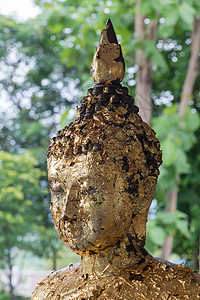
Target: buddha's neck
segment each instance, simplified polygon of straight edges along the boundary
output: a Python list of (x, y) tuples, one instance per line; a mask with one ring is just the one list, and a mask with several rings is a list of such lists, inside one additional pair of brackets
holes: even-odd
[(131, 268), (139, 269), (144, 267), (148, 262), (153, 260), (153, 258), (145, 249), (140, 247), (131, 237), (132, 236), (127, 235), (125, 239), (114, 247), (101, 252), (97, 255), (93, 256), (83, 256), (81, 264), (84, 275), (85, 274), (96, 276), (101, 276), (112, 273), (113, 274), (117, 273), (121, 270), (125, 270)]

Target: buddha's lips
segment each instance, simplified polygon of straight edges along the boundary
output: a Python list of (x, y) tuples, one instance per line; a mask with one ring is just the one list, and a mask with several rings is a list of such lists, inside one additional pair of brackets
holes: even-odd
[(69, 223), (73, 222), (77, 220), (77, 217), (74, 216), (74, 217), (63, 216), (61, 219), (63, 222), (68, 222)]

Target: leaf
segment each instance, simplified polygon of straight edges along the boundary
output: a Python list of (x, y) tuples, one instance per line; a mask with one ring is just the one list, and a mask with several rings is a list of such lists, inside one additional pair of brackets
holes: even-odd
[(165, 10), (163, 16), (165, 19), (164, 23), (159, 25), (158, 29), (159, 35), (165, 38), (169, 37), (173, 35), (175, 30), (175, 27), (178, 21), (178, 14), (177, 9), (178, 8), (174, 7), (169, 10), (168, 8), (166, 11)]
[(179, 139), (181, 147), (185, 152), (189, 150), (190, 150), (194, 143), (195, 143), (196, 139), (193, 133), (191, 132), (189, 132), (185, 129), (181, 130), (183, 131), (180, 130), (174, 131), (174, 135), (176, 140)]
[(152, 122), (152, 126), (156, 133), (156, 135), (160, 140), (161, 141), (166, 138), (169, 134), (171, 127), (171, 125), (168, 119), (162, 116), (162, 117), (153, 118)]
[(186, 219), (187, 218), (187, 214), (179, 210), (176, 210), (174, 214), (175, 214), (176, 219)]
[(157, 51), (154, 52), (152, 57), (152, 61), (158, 66), (156, 67), (160, 67), (166, 70), (167, 68), (168, 70), (168, 67), (163, 55), (162, 54), (162, 53), (157, 50)]
[(190, 236), (187, 225), (186, 221), (182, 220), (177, 220), (176, 222), (176, 226), (180, 233), (184, 235), (185, 237), (189, 238)]
[(64, 49), (61, 53), (61, 62), (63, 63), (67, 62), (69, 55), (70, 57), (71, 52), (71, 48), (68, 48)]
[(170, 6), (174, 4), (174, 0), (156, 0), (152, 1), (152, 7), (157, 11), (161, 11), (159, 10), (165, 9), (163, 10), (169, 9)]
[(148, 1), (145, 0), (141, 1), (139, 9), (140, 13), (145, 15), (149, 15), (153, 12), (152, 11), (151, 1)]
[(163, 163), (165, 166), (169, 166), (173, 164), (175, 161), (177, 157), (178, 149), (177, 145), (169, 138), (167, 138), (161, 145), (163, 156)]
[(186, 122), (188, 127), (191, 131), (195, 131), (199, 128), (200, 124), (200, 118), (198, 114), (199, 113), (192, 113), (191, 110), (188, 110), (185, 115), (184, 118)]
[(61, 116), (61, 123), (62, 123), (66, 120), (68, 115), (71, 108), (68, 108)]
[(161, 35), (163, 38), (164, 39), (165, 39), (172, 36), (174, 32), (175, 27), (173, 26), (168, 26), (168, 25), (164, 23), (160, 25), (158, 29), (158, 33), (160, 37)]
[[(165, 191), (169, 189), (171, 190), (175, 189), (176, 185), (176, 176), (175, 169), (173, 165), (169, 167), (164, 167), (164, 165), (163, 164), (160, 168), (160, 176), (158, 178), (158, 185), (157, 189), (162, 188), (160, 189), (164, 190), (164, 196), (162, 196), (162, 201), (166, 194), (166, 192)], [(157, 195), (157, 198), (160, 198), (160, 195)]]
[(162, 68), (167, 69), (167, 65), (163, 56), (156, 47), (156, 45), (154, 41), (149, 40), (145, 40), (144, 43), (144, 51), (145, 49), (144, 56), (151, 59), (157, 66)]
[(158, 212), (157, 214), (157, 218), (162, 222), (160, 223), (171, 225), (169, 224), (173, 224), (175, 220), (175, 215), (174, 217), (173, 213), (161, 211), (162, 212)]
[(142, 42), (137, 40), (138, 39), (133, 39), (129, 42), (128, 47), (130, 50), (140, 49), (143, 49), (144, 46)]
[[(73, 121), (75, 117), (73, 113), (74, 113), (74, 109), (72, 109), (71, 107), (65, 111), (66, 112), (62, 114), (61, 117), (60, 126), (63, 127), (64, 127), (69, 123)], [(71, 113), (72, 111), (72, 115)]]
[(178, 17), (177, 10), (175, 10), (167, 14), (167, 16), (165, 18), (165, 22), (163, 23), (166, 28), (168, 27), (175, 26), (176, 22), (177, 24)]
[(188, 162), (187, 161), (187, 157), (184, 151), (180, 148), (178, 148), (177, 157), (175, 163), (176, 170), (177, 174), (184, 174), (188, 173), (190, 169), (189, 166)]
[(152, 228), (149, 234), (150, 237), (153, 243), (159, 246), (162, 246), (166, 237), (165, 231), (160, 227), (156, 227)]
[(163, 115), (167, 116), (176, 115), (177, 111), (177, 109), (176, 105), (172, 105), (170, 106), (165, 108), (163, 112)]
[(179, 8), (179, 15), (183, 22), (189, 26), (190, 29), (192, 26), (193, 20), (194, 14), (195, 16), (195, 11), (193, 7), (187, 3), (186, 2), (182, 2), (182, 3)]

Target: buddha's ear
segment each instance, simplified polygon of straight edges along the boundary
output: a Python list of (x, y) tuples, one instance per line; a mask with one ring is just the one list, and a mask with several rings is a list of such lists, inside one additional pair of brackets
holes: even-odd
[(135, 237), (135, 241), (137, 242), (139, 246), (143, 247), (145, 246), (146, 236), (146, 227), (148, 211), (144, 211), (142, 212), (137, 214), (133, 216), (132, 222), (129, 233)]

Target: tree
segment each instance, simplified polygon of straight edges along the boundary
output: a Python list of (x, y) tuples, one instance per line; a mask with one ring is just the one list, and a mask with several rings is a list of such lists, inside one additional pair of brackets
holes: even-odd
[[(188, 107), (187, 112), (184, 116), (180, 116), (177, 112), (176, 106), (175, 105), (165, 109), (162, 116), (152, 119), (153, 126), (161, 143), (163, 154), (163, 164), (158, 182), (158, 186), (156, 195), (156, 199), (162, 202), (164, 198), (166, 203), (171, 199), (171, 202), (165, 214), (162, 213), (163, 221), (157, 224), (164, 229), (162, 236), (166, 238), (162, 249), (168, 253), (164, 255), (170, 255), (170, 251), (172, 251), (172, 241), (177, 232), (181, 233), (188, 240), (190, 231), (192, 235), (191, 226), (192, 215), (188, 218), (187, 217), (188, 211), (183, 207), (187, 207), (186, 202), (184, 206), (179, 205), (178, 208), (186, 215), (180, 214), (177, 210), (177, 199), (175, 198), (178, 193), (177, 187), (183, 185), (182, 178), (180, 177), (194, 173), (189, 163), (188, 152), (194, 147), (196, 147), (197, 139), (194, 132), (199, 129), (200, 123), (200, 119), (198, 113), (192, 113)], [(170, 236), (170, 246), (166, 245), (169, 239)], [(179, 201), (183, 203), (182, 199), (179, 197)], [(171, 191), (176, 191), (176, 193), (172, 193)], [(163, 259), (167, 257), (163, 255)], [(195, 176), (198, 176), (195, 171)], [(193, 204), (195, 205), (196, 199)], [(187, 220), (188, 219), (188, 226), (187, 225)]]
[(45, 209), (46, 203), (41, 201), (41, 188), (39, 179), (43, 172), (38, 168), (38, 164), (34, 157), (28, 152), (16, 155), (5, 152), (0, 152), (0, 162), (1, 160), (0, 171), (1, 175), (0, 184), (1, 191), (0, 198), (0, 249), (1, 267), (8, 267), (9, 271), (9, 277), (10, 295), (11, 299), (15, 299), (13, 281), (13, 268), (15, 257), (15, 249), (29, 249), (33, 248), (31, 235), (35, 235), (33, 223), (38, 225), (44, 222), (44, 217), (41, 213)]
[[(188, 70), (183, 84), (182, 93), (180, 101), (179, 111), (178, 112), (180, 116), (185, 116), (189, 102), (192, 97), (194, 85), (198, 74), (199, 65), (198, 62), (198, 57), (200, 49), (200, 21), (195, 15), (194, 20), (192, 34), (191, 55), (189, 61)], [(178, 195), (178, 185), (172, 190), (168, 190), (167, 195), (169, 206), (168, 211), (172, 213), (176, 211), (177, 207)], [(173, 235), (169, 235), (164, 242), (162, 256), (165, 259), (169, 259), (171, 252), (172, 254), (173, 240)], [(197, 127), (193, 129), (198, 129), (198, 122), (196, 123)], [(176, 176), (178, 177), (179, 175), (177, 172)]]
[[(51, 56), (49, 53), (51, 47), (58, 48), (58, 42), (51, 44), (51, 40), (45, 27), (40, 28), (36, 24), (29, 20), (25, 26), (7, 17), (2, 17), (0, 23), (0, 33), (2, 41), (0, 49), (0, 65), (5, 71), (0, 80), (0, 84), (4, 92), (2, 101), (9, 104), (7, 111), (4, 111), (2, 106), (0, 113), (1, 127), (0, 136), (1, 144), (0, 149), (15, 154), (30, 150), (40, 173), (33, 172), (33, 179), (39, 183), (39, 188), (38, 192), (35, 190), (29, 193), (28, 188), (32, 186), (28, 185), (26, 193), (38, 198), (37, 206), (45, 208), (40, 210), (40, 216), (43, 220), (42, 225), (49, 232), (54, 229), (50, 216), (49, 207), (50, 193), (46, 192), (48, 186), (46, 168), (46, 160), (45, 153), (49, 142), (49, 138), (56, 130), (59, 107), (65, 110), (69, 102), (63, 97), (62, 88), (63, 82), (67, 80), (65, 76), (66, 68), (60, 61), (60, 56), (56, 55), (56, 51), (52, 51)], [(59, 246), (59, 238), (56, 239), (54, 235), (46, 235), (46, 243), (44, 243), (44, 238), (41, 234), (41, 228), (36, 225), (35, 232), (35, 237), (32, 235), (32, 246), (28, 249), (39, 256), (52, 257), (55, 264), (57, 252), (53, 242)], [(32, 228), (34, 219), (28, 229)], [(34, 165), (30, 164), (30, 170)], [(48, 84), (44, 83), (45, 79)], [(33, 43), (36, 47), (32, 47)], [(30, 235), (33, 234), (31, 230)], [(15, 202), (14, 198), (11, 199)]]
[[(156, 20), (148, 20), (146, 16), (141, 13), (141, 6), (144, 2), (141, 0), (137, 0), (136, 3), (135, 29), (135, 35), (138, 46), (135, 52), (135, 61), (138, 67), (138, 70), (136, 74), (136, 103), (140, 110), (140, 114), (143, 120), (149, 124), (150, 124), (152, 115), (152, 102), (151, 98), (152, 84), (152, 76), (153, 72), (152, 67), (152, 49), (155, 48), (155, 45), (157, 34), (158, 19)], [(147, 23), (149, 22), (149, 27), (145, 26), (145, 20)], [(149, 49), (150, 50), (149, 54), (145, 50)]]

